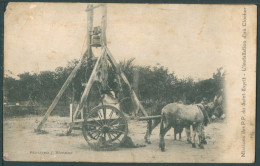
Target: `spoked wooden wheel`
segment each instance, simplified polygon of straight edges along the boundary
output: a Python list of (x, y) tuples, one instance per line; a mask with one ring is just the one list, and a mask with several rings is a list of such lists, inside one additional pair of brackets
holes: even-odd
[(83, 136), (90, 146), (92, 148), (96, 150), (113, 150), (117, 147), (125, 140), (128, 130), (128, 126), (127, 121), (123, 113), (116, 108), (116, 107), (109, 105), (101, 105), (94, 108), (89, 112), (84, 120), (82, 128), (83, 132)]

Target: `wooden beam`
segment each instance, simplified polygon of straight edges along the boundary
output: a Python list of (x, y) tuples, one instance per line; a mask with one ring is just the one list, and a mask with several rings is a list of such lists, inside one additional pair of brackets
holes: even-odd
[(102, 34), (101, 32), (102, 45), (105, 46), (107, 45), (106, 35), (107, 21), (107, 6), (105, 5), (104, 4), (103, 9), (102, 13), (103, 11), (102, 16), (101, 26)]
[(150, 116), (137, 118), (137, 120), (141, 121), (148, 120), (157, 119), (161, 118), (161, 115), (156, 115), (154, 116)]
[(126, 84), (127, 84), (130, 89), (132, 93), (131, 93), (133, 98), (136, 102), (142, 112), (144, 116), (148, 116), (148, 115), (144, 108), (140, 102), (138, 98), (133, 89), (132, 89), (130, 84), (123, 72), (121, 71), (120, 70), (116, 61), (107, 47), (106, 46), (106, 51), (110, 61), (113, 66), (114, 64), (115, 69), (116, 67), (117, 72), (119, 72), (121, 77)]
[(40, 131), (43, 125), (47, 120), (49, 116), (57, 104), (61, 97), (64, 92), (71, 82), (74, 77), (76, 76), (76, 74), (80, 67), (82, 63), (82, 62), (85, 58), (86, 57), (85, 54), (84, 54), (79, 62), (68, 77), (67, 79), (60, 90), (50, 106), (49, 107), (43, 118), (36, 129), (35, 130), (36, 132)]
[(94, 6), (90, 8), (87, 8), (86, 10), (87, 12), (92, 11), (97, 8), (105, 5), (106, 4), (102, 4)]
[(86, 104), (86, 100), (90, 91), (91, 88), (96, 78), (97, 69), (100, 67), (101, 62), (100, 62), (103, 57), (103, 55), (104, 57), (106, 53), (105, 50), (107, 49), (103, 48), (101, 55), (98, 59), (96, 63), (89, 79), (82, 95), (80, 101), (79, 105), (77, 107), (75, 113), (74, 111), (73, 119), (76, 120), (76, 115), (77, 117), (78, 112), (82, 112), (80, 113), (83, 114), (82, 108), (83, 110), (83, 105)]
[(73, 122), (73, 104), (71, 102), (70, 107), (70, 122)]
[[(91, 40), (91, 35), (93, 27), (93, 20), (94, 14), (92, 9), (91, 11), (87, 13), (87, 39), (88, 55), (89, 57), (93, 57), (92, 53)], [(87, 8), (88, 9), (93, 7), (93, 5), (88, 5)]]
[(78, 119), (73, 122), (75, 124), (76, 123), (80, 123), (84, 122), (84, 119)]

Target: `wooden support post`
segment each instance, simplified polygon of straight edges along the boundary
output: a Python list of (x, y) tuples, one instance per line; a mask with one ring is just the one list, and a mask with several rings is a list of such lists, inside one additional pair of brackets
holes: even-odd
[(149, 133), (151, 134), (152, 130), (152, 119), (149, 119), (147, 123), (148, 127), (147, 125)]
[(45, 114), (43, 118), (36, 129), (35, 128), (35, 132), (39, 132), (41, 129), (43, 125), (47, 120), (49, 116), (57, 104), (61, 97), (64, 92), (71, 82), (74, 77), (75, 77), (77, 72), (79, 69), (81, 65), (83, 60), (85, 59), (85, 55), (83, 55), (83, 56), (79, 62), (73, 70), (65, 82), (55, 98)]
[(88, 96), (90, 90), (96, 78), (97, 69), (98, 69), (101, 63), (100, 60), (104, 58), (102, 57), (105, 56), (106, 52), (105, 53), (105, 48), (103, 48), (101, 55), (98, 59), (92, 72), (87, 84), (81, 97), (79, 105), (77, 107), (75, 112), (74, 113), (73, 118), (74, 122), (79, 111), (82, 115), (81, 116), (83, 119), (83, 110), (82, 110), (85, 103), (86, 105), (86, 100)]
[(107, 46), (106, 34), (107, 20), (107, 8), (105, 4), (103, 7), (102, 21), (101, 24), (102, 29), (101, 27), (102, 33), (101, 34), (102, 44), (103, 46)]
[[(94, 15), (93, 10), (90, 10), (87, 14), (87, 40), (88, 52), (88, 56), (92, 58), (93, 57), (91, 44), (91, 40), (93, 25), (93, 19)], [(89, 5), (88, 4), (87, 9), (93, 8), (93, 5)]]
[(71, 102), (70, 107), (70, 122), (73, 122), (73, 104)]
[(109, 50), (108, 49), (106, 46), (106, 51), (108, 56), (111, 63), (116, 69), (120, 74), (120, 75), (123, 80), (128, 86), (130, 88), (133, 99), (134, 99), (142, 112), (144, 116), (148, 116), (148, 115), (144, 108), (140, 102), (134, 91), (131, 87), (131, 86), (123, 72), (121, 72), (116, 61)]
[(65, 135), (70, 135), (73, 129), (73, 105), (71, 102), (70, 107), (70, 122), (68, 130), (65, 132)]

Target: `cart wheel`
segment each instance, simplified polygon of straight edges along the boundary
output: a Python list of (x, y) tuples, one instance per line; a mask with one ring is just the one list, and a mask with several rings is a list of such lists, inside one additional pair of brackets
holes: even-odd
[(97, 150), (113, 150), (119, 146), (125, 139), (128, 131), (128, 126), (127, 121), (123, 113), (116, 108), (116, 107), (109, 105), (101, 105), (94, 108), (89, 112), (84, 120), (83, 127), (82, 125), (83, 135), (85, 139), (88, 143), (91, 148)]

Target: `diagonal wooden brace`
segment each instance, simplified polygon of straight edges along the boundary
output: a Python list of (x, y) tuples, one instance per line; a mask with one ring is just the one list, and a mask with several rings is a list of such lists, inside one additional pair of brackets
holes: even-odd
[[(133, 89), (132, 89), (130, 84), (123, 72), (121, 72), (116, 61), (107, 47), (106, 46), (106, 51), (108, 56), (111, 63), (114, 67), (119, 72), (121, 77), (126, 84), (127, 84), (131, 91), (131, 94), (133, 98), (136, 102), (138, 106), (143, 114), (144, 116), (148, 116), (148, 115), (144, 108), (140, 102)], [(137, 115), (138, 112), (136, 112)], [(137, 110), (138, 111), (139, 109)]]
[(37, 132), (41, 131), (41, 129), (43, 125), (47, 120), (49, 116), (57, 104), (61, 97), (64, 92), (71, 82), (72, 80), (76, 75), (76, 74), (80, 67), (83, 61), (87, 55), (88, 50), (87, 52), (86, 50), (86, 53), (85, 53), (80, 61), (73, 70), (65, 82), (55, 98), (52, 103), (49, 107), (43, 118), (36, 129), (35, 128), (35, 132)]
[(79, 112), (81, 112), (82, 118), (83, 116), (83, 107), (86, 102), (88, 96), (91, 88), (95, 80), (96, 76), (97, 70), (100, 66), (101, 65), (101, 61), (106, 54), (105, 50), (107, 49), (103, 48), (101, 55), (98, 59), (96, 63), (89, 79), (83, 93), (81, 97), (80, 102), (76, 109), (76, 110), (73, 115), (73, 120), (75, 120), (78, 113)]

